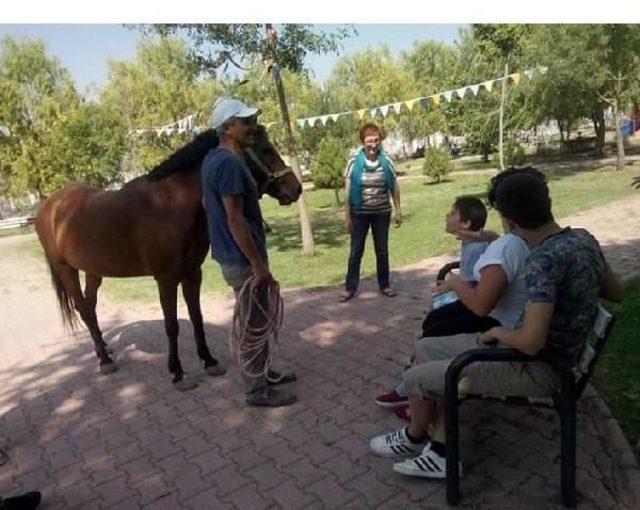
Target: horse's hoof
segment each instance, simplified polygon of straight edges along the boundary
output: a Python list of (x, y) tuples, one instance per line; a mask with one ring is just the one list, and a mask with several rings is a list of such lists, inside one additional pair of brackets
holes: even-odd
[(227, 369), (222, 366), (218, 363), (214, 364), (216, 365), (211, 365), (207, 367), (205, 367), (205, 371), (209, 376), (214, 377), (221, 376), (225, 374), (227, 370)]
[(117, 371), (118, 367), (115, 362), (111, 362), (109, 363), (100, 363), (99, 367), (101, 374), (106, 375), (111, 374)]
[(176, 389), (182, 392), (189, 391), (197, 387), (199, 385), (193, 380), (191, 380), (187, 378), (184, 378), (179, 381), (173, 383)]

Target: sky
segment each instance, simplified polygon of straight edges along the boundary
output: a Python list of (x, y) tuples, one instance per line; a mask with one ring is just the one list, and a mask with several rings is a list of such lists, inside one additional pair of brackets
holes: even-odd
[[(90, 84), (100, 86), (106, 82), (108, 69), (107, 64), (109, 60), (129, 60), (135, 57), (136, 44), (142, 36), (139, 30), (126, 27), (120, 24), (37, 24), (0, 24), (0, 38), (9, 35), (16, 38), (40, 39), (44, 41), (48, 54), (57, 57), (65, 68), (70, 71), (79, 89), (85, 91)], [(356, 53), (368, 47), (376, 47), (383, 43), (387, 44), (393, 54), (397, 55), (412, 48), (415, 41), (434, 39), (444, 42), (451, 43), (457, 38), (459, 30), (466, 25), (456, 24), (354, 24), (358, 34), (342, 42), (343, 47), (338, 57), (334, 54), (309, 56), (307, 62), (316, 79), (321, 83), (329, 76), (332, 67), (341, 56)], [(331, 31), (340, 25), (317, 24), (318, 29)]]

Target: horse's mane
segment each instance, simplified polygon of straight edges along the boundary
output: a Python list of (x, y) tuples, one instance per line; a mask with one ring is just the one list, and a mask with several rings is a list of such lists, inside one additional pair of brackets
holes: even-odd
[(179, 149), (161, 163), (155, 167), (145, 176), (147, 180), (154, 181), (160, 180), (178, 172), (190, 170), (196, 165), (202, 162), (207, 153), (219, 144), (219, 139), (215, 129), (209, 129), (197, 135), (191, 142)]

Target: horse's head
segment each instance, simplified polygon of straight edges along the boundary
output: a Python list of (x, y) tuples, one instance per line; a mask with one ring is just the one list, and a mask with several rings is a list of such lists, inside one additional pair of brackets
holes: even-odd
[(287, 166), (270, 141), (264, 126), (258, 125), (255, 129), (252, 145), (244, 150), (245, 159), (257, 183), (260, 194), (266, 193), (278, 200), (281, 205), (288, 205), (298, 200), (302, 190), (301, 184), (291, 168)]

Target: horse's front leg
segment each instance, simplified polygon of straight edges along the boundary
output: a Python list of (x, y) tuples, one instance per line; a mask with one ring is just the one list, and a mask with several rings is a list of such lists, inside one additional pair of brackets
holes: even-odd
[(200, 267), (195, 271), (186, 277), (181, 281), (183, 296), (188, 308), (190, 319), (192, 323), (198, 356), (204, 363), (205, 370), (209, 376), (218, 376), (223, 375), (226, 371), (211, 354), (207, 345), (206, 340), (200, 303), (200, 293), (202, 278), (202, 272)]
[(168, 369), (174, 376), (172, 381), (180, 391), (185, 391), (196, 387), (198, 383), (184, 379), (184, 372), (179, 359), (177, 342), (179, 331), (179, 325), (177, 317), (177, 290), (178, 280), (172, 277), (167, 277), (157, 276), (156, 279), (158, 286), (161, 304), (163, 311), (165, 328), (169, 344)]

